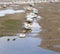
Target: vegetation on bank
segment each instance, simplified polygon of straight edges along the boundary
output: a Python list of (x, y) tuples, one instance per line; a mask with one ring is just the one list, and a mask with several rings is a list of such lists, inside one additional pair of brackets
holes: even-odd
[[(8, 16), (0, 17), (0, 36), (9, 36), (7, 35), (11, 36), (9, 35), (15, 35), (20, 32), (22, 25), (21, 27), (22, 23), (20, 22), (22, 22), (19, 18), (18, 20), (18, 16), (17, 19), (13, 19), (12, 17), (14, 16), (12, 15), (13, 16), (9, 15)], [(14, 17), (16, 17), (15, 15)]]

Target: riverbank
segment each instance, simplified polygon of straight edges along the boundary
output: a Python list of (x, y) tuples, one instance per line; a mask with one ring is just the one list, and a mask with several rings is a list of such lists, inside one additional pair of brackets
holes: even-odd
[(44, 4), (40, 4), (39, 3), (40, 7), (38, 7), (40, 11), (39, 15), (43, 17), (39, 22), (40, 26), (42, 26), (42, 32), (39, 33), (38, 37), (42, 38), (43, 40), (41, 45), (39, 46), (46, 49), (48, 49), (53, 50), (57, 52), (60, 52), (60, 48), (59, 47), (55, 47), (53, 46), (60, 45), (60, 6), (59, 8), (60, 4), (60, 3), (46, 3)]
[[(39, 14), (38, 15), (42, 16), (42, 19), (39, 21), (39, 23), (43, 27), (43, 31), (45, 31), (45, 30), (51, 30), (52, 32), (54, 32), (56, 28), (58, 29), (60, 27), (60, 25), (59, 25), (59, 20), (60, 20), (60, 10), (59, 11), (60, 7), (59, 7), (60, 6), (60, 3), (40, 3), (40, 4), (36, 4), (36, 6), (34, 6), (39, 9)], [(16, 26), (13, 27), (17, 27), (18, 24), (22, 22), (19, 22), (19, 19), (21, 21), (22, 20), (23, 21), (25, 17), (25, 13), (20, 13), (20, 14), (12, 14), (12, 15), (7, 15), (3, 17), (0, 17), (0, 32), (2, 32), (3, 34), (2, 29), (4, 27), (4, 25), (2, 26), (2, 23), (4, 21), (5, 24), (8, 23), (8, 24), (11, 22), (12, 19), (12, 20), (17, 22), (17, 21), (19, 22), (18, 24), (16, 24)], [(20, 5), (21, 8), (23, 8), (25, 5)], [(9, 23), (8, 22), (5, 22), (7, 20), (7, 21), (10, 21)], [(3, 30), (5, 30), (5, 32), (7, 31), (4, 29)], [(13, 23), (14, 24), (14, 22)], [(56, 24), (55, 24), (56, 23)], [(20, 25), (21, 26), (21, 25)], [(18, 26), (19, 27), (19, 26)], [(20, 28), (19, 28), (20, 29)], [(9, 30), (9, 29), (8, 29)], [(11, 31), (12, 32), (12, 31)], [(15, 32), (15, 31), (14, 32)], [(45, 33), (45, 32), (44, 32)], [(47, 33), (48, 34), (48, 33)], [(56, 34), (56, 33), (55, 34)]]
[(0, 18), (0, 36), (5, 36), (16, 35), (16, 34), (21, 32), (22, 26), (22, 24), (24, 20), (23, 21), (24, 16), (22, 16), (26, 14), (22, 13), (20, 14), (16, 14), (8, 15), (1, 17)]

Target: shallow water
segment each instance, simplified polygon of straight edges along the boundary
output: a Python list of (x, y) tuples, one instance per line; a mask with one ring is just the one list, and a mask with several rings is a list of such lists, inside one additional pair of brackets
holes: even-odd
[(38, 33), (42, 31), (42, 27), (36, 22), (38, 21), (34, 21), (32, 24), (31, 29), (32, 29), (31, 33), (28, 34), (28, 36), (34, 37), (38, 35)]
[(32, 25), (32, 31), (29, 33), (27, 33), (25, 38), (19, 38), (19, 36), (10, 36), (0, 37), (0, 54), (59, 54), (59, 53), (49, 50), (44, 49), (38, 46), (41, 45), (42, 41), (43, 40), (34, 36), (37, 36), (40, 31), (42, 31), (41, 29), (41, 25), (40, 27), (39, 24), (36, 22), (35, 21)]
[(7, 15), (5, 14), (10, 14), (21, 13), (26, 12), (23, 10), (15, 10), (11, 9), (7, 9), (5, 10), (0, 10), (0, 17)]
[[(47, 50), (46, 50), (42, 48), (38, 47), (38, 45), (40, 45), (42, 40), (39, 38), (25, 37), (27, 38), (20, 38), (17, 36), (13, 36), (9, 37), (8, 36), (4, 37), (1, 37), (0, 40), (0, 53), (3, 54), (41, 54), (39, 53), (44, 54), (59, 54), (53, 51)], [(9, 40), (8, 41), (8, 39), (9, 39)], [(15, 39), (15, 40), (14, 41), (14, 39)]]

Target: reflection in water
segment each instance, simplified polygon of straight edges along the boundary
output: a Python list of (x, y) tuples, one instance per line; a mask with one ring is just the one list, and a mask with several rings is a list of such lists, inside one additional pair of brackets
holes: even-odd
[[(12, 39), (8, 38), (7, 37), (7, 41), (10, 41)], [(13, 38), (12, 41), (15, 41), (16, 39), (17, 38)]]
[[(27, 38), (29, 37), (23, 38), (18, 38), (18, 36), (9, 36), (11, 37), (1, 37), (0, 40), (0, 53), (3, 54), (58, 54), (58, 53), (48, 50), (43, 49), (38, 47), (39, 43), (41, 44), (41, 39), (39, 38), (33, 38), (31, 37)], [(11, 39), (10, 40), (8, 43), (6, 40), (7, 38)], [(17, 39), (14, 41), (11, 40), (14, 39), (15, 38)]]
[(7, 40), (8, 41), (10, 41), (9, 37)]
[(30, 33), (26, 34), (31, 37), (34, 37), (38, 35), (38, 33), (42, 31), (41, 27), (35, 20), (32, 24), (31, 29), (32, 31)]
[(15, 38), (12, 40), (15, 41), (17, 39)]

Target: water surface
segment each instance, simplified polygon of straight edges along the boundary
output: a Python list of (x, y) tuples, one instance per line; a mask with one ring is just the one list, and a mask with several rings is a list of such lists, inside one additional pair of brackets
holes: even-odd
[[(25, 37), (27, 38), (20, 38), (17, 36), (13, 36), (9, 37), (8, 36), (4, 37), (1, 37), (0, 40), (0, 53), (3, 54), (59, 54), (53, 51), (47, 50), (46, 50), (42, 48), (41, 48), (37, 46), (41, 44), (41, 39), (39, 38)], [(9, 39), (9, 40), (8, 41), (8, 39)], [(15, 39), (15, 40), (14, 41), (14, 39)]]
[(7, 9), (5, 10), (0, 10), (0, 17), (7, 15), (5, 14), (10, 14), (21, 13), (26, 12), (23, 10), (17, 10), (11, 9)]

